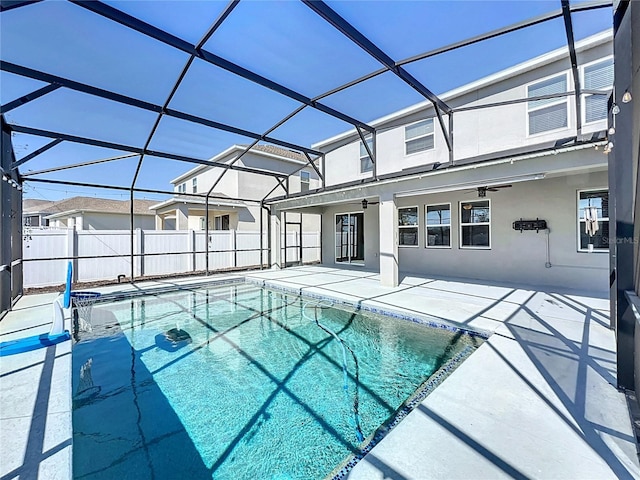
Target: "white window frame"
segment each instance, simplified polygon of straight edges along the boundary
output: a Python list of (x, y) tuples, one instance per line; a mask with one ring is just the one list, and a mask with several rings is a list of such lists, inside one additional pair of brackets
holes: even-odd
[[(589, 192), (606, 191), (610, 194), (608, 186), (604, 186), (599, 188), (591, 188), (578, 190), (576, 193), (576, 209), (577, 225), (576, 240), (577, 252), (582, 253), (589, 253), (588, 249), (581, 248), (580, 239), (581, 233), (581, 229), (585, 230), (584, 229), (584, 221), (583, 216), (580, 215), (580, 194), (582, 193)], [(595, 249), (595, 247), (591, 253), (604, 253), (608, 254), (610, 249)], [(610, 217), (604, 217), (602, 218), (598, 218), (598, 222), (607, 221), (610, 228)]]
[[(404, 125), (404, 156), (409, 157), (421, 154), (425, 152), (431, 151), (436, 149), (436, 134), (435, 136), (436, 127), (435, 122), (433, 117), (423, 119)], [(430, 120), (433, 125), (433, 132), (419, 136), (407, 139), (407, 128), (422, 122), (425, 122)], [(429, 136), (433, 136), (433, 147), (422, 150), (408, 154), (407, 151), (407, 142), (416, 140), (422, 138), (428, 137)]]
[[(365, 155), (361, 155), (362, 149), (365, 146), (361, 140), (358, 145), (359, 151), (359, 170), (360, 174), (367, 174), (373, 172), (374, 166), (373, 161), (368, 154), (365, 148)], [(362, 166), (364, 166), (362, 162), (364, 158), (368, 158), (371, 160), (369, 160), (371, 164), (371, 169), (363, 170)], [(370, 139), (372, 144), (370, 148), (373, 154), (373, 139)]]
[[(419, 248), (420, 244), (419, 234), (420, 230), (419, 222), (420, 216), (420, 209), (418, 205), (411, 205), (409, 206), (401, 206), (397, 207), (398, 213), (398, 221), (397, 225), (398, 237), (398, 248)], [(416, 245), (406, 245), (400, 244), (400, 230), (409, 228), (415, 228), (418, 237)], [(400, 210), (407, 209), (413, 209), (414, 207), (416, 210), (416, 225), (400, 225), (399, 222), (400, 214)]]
[(192, 193), (197, 193), (197, 177), (194, 177), (192, 180)]
[[(218, 215), (214, 216), (214, 231), (229, 231), (231, 230), (230, 226), (231, 222), (230, 214), (220, 214), (222, 215)], [(224, 217), (227, 216), (228, 218), (228, 223), (229, 229), (225, 230), (221, 228), (220, 229), (216, 228), (217, 219), (219, 219), (220, 227), (222, 227), (222, 218)]]
[[(467, 250), (490, 250), (492, 243), (492, 233), (491, 220), (492, 216), (491, 201), (488, 197), (480, 199), (460, 201), (458, 210), (459, 216), (459, 248)], [(481, 226), (484, 225), (489, 225), (489, 246), (463, 246), (463, 236), (462, 232), (463, 226)], [(463, 204), (470, 203), (482, 202), (484, 201), (488, 202), (489, 214), (489, 222), (471, 223), (462, 223), (462, 216)]]
[(177, 190), (178, 193), (186, 193), (186, 182), (182, 182), (184, 183), (179, 184)]
[[(591, 125), (596, 124), (600, 122), (607, 121), (606, 117), (602, 119), (589, 122), (586, 121), (586, 98), (592, 96), (592, 94), (587, 94), (583, 93), (581, 96), (581, 119), (583, 125)], [(614, 58), (611, 54), (608, 56), (604, 57), (580, 66), (580, 80), (582, 88), (584, 88), (585, 82), (585, 68), (595, 64), (604, 62)], [(612, 85), (608, 91), (614, 90)]]
[[(310, 189), (310, 178), (311, 176), (309, 171), (303, 170), (301, 171), (300, 172), (300, 191), (303, 192), (303, 188), (302, 185), (305, 184), (307, 185), (307, 191), (311, 190)], [(306, 176), (306, 179), (303, 177)]]
[[(526, 138), (533, 138), (552, 133), (572, 129), (569, 107), (569, 95), (565, 95), (538, 107), (529, 107), (529, 101), (525, 102), (527, 110), (526, 111), (526, 117), (525, 128)], [(567, 126), (532, 134), (529, 133), (530, 113), (539, 110), (564, 103), (567, 111)], [(536, 80), (525, 85), (525, 95), (527, 99), (529, 95), (529, 87), (553, 78), (559, 77), (564, 75), (568, 92), (571, 87), (569, 81), (568, 71), (565, 72), (553, 74)]]
[[(425, 204), (424, 208), (425, 230), (425, 248), (436, 249), (452, 249), (452, 240), (451, 235), (453, 231), (451, 227), (452, 227), (452, 211), (450, 202), (440, 202), (442, 203)], [(429, 224), (427, 216), (428, 212), (428, 207), (433, 206), (443, 206), (446, 205), (449, 207), (450, 217), (448, 224)], [(428, 244), (428, 227), (444, 227), (449, 226), (449, 245), (434, 245), (432, 246)]]

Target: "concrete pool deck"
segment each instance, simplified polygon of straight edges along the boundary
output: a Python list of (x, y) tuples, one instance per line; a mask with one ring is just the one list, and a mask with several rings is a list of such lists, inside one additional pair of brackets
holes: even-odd
[[(491, 337), (376, 446), (348, 475), (349, 479), (498, 478), (640, 478), (636, 446), (624, 394), (616, 390), (615, 338), (608, 326), (608, 298), (577, 292), (552, 292), (508, 285), (487, 285), (470, 280), (405, 276), (398, 288), (381, 287), (377, 273), (358, 268), (346, 269), (321, 266), (307, 266), (276, 270), (244, 272), (240, 274), (197, 277), (106, 287), (95, 290), (111, 293), (240, 277), (259, 283), (362, 304), (374, 308), (433, 318), (445, 323), (492, 333)], [(69, 478), (71, 470), (71, 438), (70, 342), (11, 357), (2, 357), (0, 364), (0, 480), (15, 478)], [(47, 331), (54, 294), (24, 296), (0, 323), (0, 342)]]

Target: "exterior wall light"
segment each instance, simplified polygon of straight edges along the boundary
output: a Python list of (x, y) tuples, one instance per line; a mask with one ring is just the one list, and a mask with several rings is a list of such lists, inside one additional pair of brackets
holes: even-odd
[(620, 107), (616, 104), (613, 104), (612, 109), (612, 113), (613, 115), (617, 115), (620, 111)]
[(365, 210), (366, 210), (368, 205), (368, 201), (365, 199), (363, 199), (362, 202), (362, 209)]
[(632, 95), (628, 90), (623, 94), (622, 98), (622, 102), (625, 103), (629, 103), (632, 99)]

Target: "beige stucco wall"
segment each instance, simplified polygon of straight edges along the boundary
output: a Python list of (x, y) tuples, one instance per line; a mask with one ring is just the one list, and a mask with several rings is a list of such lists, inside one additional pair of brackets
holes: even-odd
[[(568, 128), (529, 136), (527, 128), (527, 102), (522, 103), (454, 113), (454, 159), (458, 160), (547, 142), (576, 134), (575, 97), (569, 96)], [(431, 150), (405, 155), (405, 126), (414, 122), (436, 116), (430, 105), (421, 110), (378, 126), (378, 133), (376, 138), (377, 174), (382, 175), (437, 162), (444, 163), (449, 162), (449, 152), (437, 119), (434, 119), (435, 133), (435, 147)], [(451, 107), (470, 106), (526, 98), (528, 84), (562, 73), (566, 73), (568, 92), (574, 89), (569, 60), (565, 59), (536, 68), (447, 100)], [(370, 172), (360, 173), (359, 147), (361, 142), (355, 134), (343, 140), (320, 147), (326, 153), (327, 186), (372, 177)], [(581, 66), (612, 54), (612, 44), (609, 42), (578, 53), (578, 62)], [(589, 133), (606, 129), (606, 120), (583, 125), (582, 133)], [(448, 117), (444, 116), (444, 122), (448, 129)]]
[[(605, 292), (608, 287), (608, 252), (578, 253), (577, 190), (607, 187), (607, 174), (604, 170), (596, 172), (568, 175), (518, 183), (509, 188), (486, 193), (491, 202), (491, 250), (463, 249), (459, 247), (459, 202), (478, 199), (476, 193), (465, 190), (401, 198), (397, 199), (398, 206), (419, 206), (419, 247), (399, 247), (399, 268), (402, 273), (478, 279), (484, 282), (506, 282), (526, 285), (560, 287)], [(451, 248), (444, 249), (425, 248), (425, 230), (424, 205), (435, 203), (451, 203), (452, 226), (451, 231)], [(350, 205), (325, 207), (323, 219), (323, 263), (334, 265), (335, 239), (335, 214), (362, 211), (356, 204)], [(378, 208), (370, 205), (365, 212), (365, 268), (379, 268), (378, 245)], [(550, 268), (545, 267), (547, 236), (545, 232), (526, 231), (521, 233), (512, 229), (512, 222), (521, 218), (547, 220), (549, 228)]]
[[(113, 214), (91, 213), (87, 213), (83, 215), (82, 226), (82, 230), (128, 230), (130, 226), (129, 214)], [(138, 228), (148, 230), (155, 230), (155, 221), (154, 216), (148, 215), (134, 215), (134, 228)]]

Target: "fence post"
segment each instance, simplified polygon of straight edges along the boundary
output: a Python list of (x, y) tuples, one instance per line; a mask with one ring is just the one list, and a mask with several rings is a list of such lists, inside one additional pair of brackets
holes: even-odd
[(78, 280), (78, 269), (79, 263), (77, 259), (72, 257), (77, 257), (77, 234), (76, 230), (74, 225), (74, 227), (66, 230), (66, 244), (67, 250), (66, 255), (72, 263), (72, 283), (76, 283)]
[(237, 249), (237, 230), (233, 229), (235, 230), (230, 231), (232, 232), (231, 238), (230, 240), (232, 245), (231, 248), (233, 251), (233, 265), (232, 265), (234, 268), (238, 266)]
[(142, 277), (144, 274), (143, 253), (144, 249), (143, 238), (143, 233), (142, 229), (138, 228), (135, 231), (135, 249), (134, 254), (139, 255), (134, 257), (135, 261), (135, 266), (136, 276)]
[(196, 252), (195, 243), (195, 231), (191, 229), (187, 231), (187, 251), (191, 253), (187, 257), (187, 271), (190, 272), (195, 271), (196, 263), (196, 258), (195, 250)]

